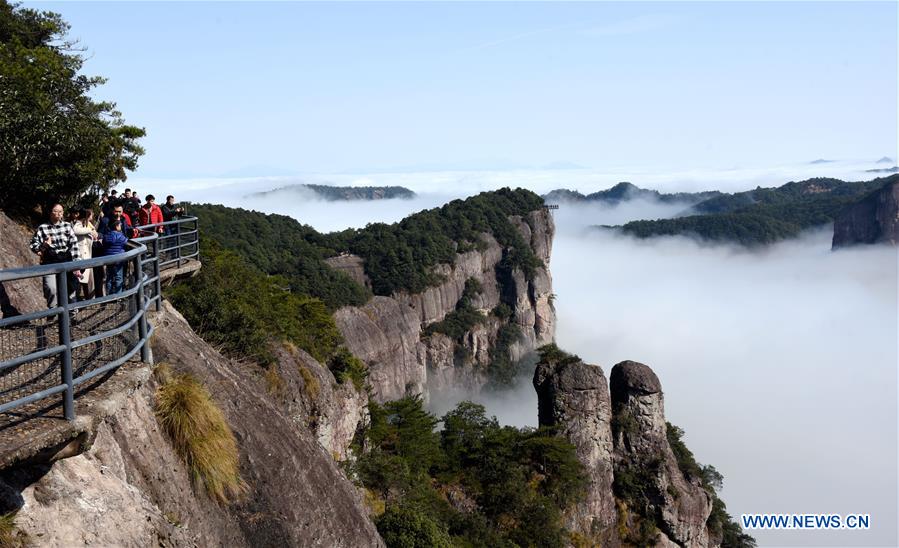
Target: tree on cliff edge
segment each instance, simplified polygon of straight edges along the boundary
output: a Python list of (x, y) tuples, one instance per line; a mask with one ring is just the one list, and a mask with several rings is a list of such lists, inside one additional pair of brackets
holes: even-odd
[(66, 37), (70, 26), (58, 14), (23, 8), (6, 0), (0, 0), (0, 209), (23, 212), (60, 200), (71, 204), (87, 191), (97, 192), (125, 179), (127, 171), (136, 169), (139, 156), (144, 152), (136, 141), (146, 134), (143, 128), (127, 125), (114, 103), (94, 100), (88, 95), (91, 90), (105, 82), (104, 78), (79, 74), (84, 62), (83, 49)]

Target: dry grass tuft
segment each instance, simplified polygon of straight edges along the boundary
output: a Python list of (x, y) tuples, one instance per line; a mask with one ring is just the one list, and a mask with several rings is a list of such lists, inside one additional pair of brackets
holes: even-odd
[(167, 363), (161, 362), (154, 367), (153, 371), (153, 375), (156, 381), (160, 384), (164, 384), (168, 383), (171, 379), (173, 374), (171, 366)]
[(382, 515), (386, 509), (386, 503), (376, 494), (368, 488), (363, 488), (363, 502), (368, 511), (369, 515), (374, 518)]
[(304, 366), (300, 365), (299, 370), (301, 376), (304, 382), (304, 390), (306, 394), (313, 402), (317, 399), (320, 392), (320, 385), (318, 380), (309, 369)]
[(222, 412), (212, 399), (209, 393), (197, 379), (190, 375), (184, 374), (171, 377), (156, 390), (156, 416), (162, 428), (170, 438), (176, 451), (187, 465), (195, 485), (202, 488), (215, 500), (225, 504), (233, 501), (246, 491), (246, 486), (239, 475), (239, 458), (236, 440)]
[(286, 389), (286, 384), (278, 369), (277, 364), (270, 364), (265, 370), (264, 376), (269, 393), (270, 393), (278, 398), (284, 398)]
[(18, 529), (15, 523), (15, 518), (16, 512), (12, 512), (6, 514), (0, 515), (0, 548), (23, 548), (30, 545), (28, 537), (26, 534)]

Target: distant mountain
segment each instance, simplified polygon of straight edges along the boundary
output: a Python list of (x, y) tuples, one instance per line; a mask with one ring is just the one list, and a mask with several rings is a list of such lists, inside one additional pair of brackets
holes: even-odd
[(691, 215), (670, 219), (634, 221), (616, 228), (640, 238), (668, 235), (695, 235), (709, 240), (728, 241), (750, 246), (766, 244), (797, 236), (802, 230), (831, 223), (842, 209), (889, 182), (899, 180), (899, 175), (862, 182), (847, 182), (836, 179), (816, 178), (798, 182), (791, 182), (776, 188), (762, 188), (734, 194), (723, 194), (693, 206)]
[(864, 171), (870, 173), (895, 173), (899, 172), (899, 166), (895, 166), (890, 168), (882, 168), (870, 169)]
[(710, 191), (694, 193), (660, 193), (659, 191), (640, 188), (628, 182), (621, 182), (608, 189), (585, 195), (579, 192), (566, 189), (556, 189), (544, 195), (544, 200), (548, 202), (600, 202), (615, 205), (622, 202), (635, 199), (653, 200), (665, 203), (683, 202), (688, 203), (697, 203), (722, 194), (717, 191)]
[(885, 156), (876, 161), (876, 163), (881, 164), (885, 163), (888, 164), (894, 163), (893, 159)]
[(411, 199), (417, 195), (411, 190), (400, 186), (385, 186), (379, 187), (373, 186), (355, 187), (319, 185), (315, 184), (295, 184), (266, 191), (254, 193), (247, 196), (253, 198), (307, 194), (311, 191), (321, 198), (330, 201), (372, 200), (391, 199)]
[(817, 159), (815, 160), (810, 162), (810, 164), (815, 165), (820, 164), (831, 163), (835, 161), (833, 160), (821, 159)]

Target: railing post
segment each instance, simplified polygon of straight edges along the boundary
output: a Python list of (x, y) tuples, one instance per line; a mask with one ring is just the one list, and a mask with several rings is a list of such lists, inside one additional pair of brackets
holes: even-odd
[(181, 233), (180, 229), (181, 225), (180, 219), (179, 222), (173, 226), (177, 227), (176, 228), (176, 255), (177, 257), (176, 268), (180, 268), (181, 264)]
[(60, 318), (60, 342), (65, 348), (62, 354), (62, 381), (66, 386), (63, 396), (63, 408), (65, 418), (71, 421), (75, 419), (74, 404), (74, 391), (72, 365), (71, 324), (69, 313), (68, 286), (68, 274), (65, 270), (56, 274), (56, 283), (57, 305), (61, 307)]
[(144, 306), (146, 297), (144, 291), (143, 254), (136, 256), (138, 277), (137, 305), (137, 313), (141, 315), (138, 324), (139, 335), (141, 347), (141, 360), (146, 363), (150, 363), (150, 353), (149, 342), (147, 339), (147, 324)]
[[(161, 286), (160, 263), (160, 257), (158, 251), (154, 265), (154, 269), (156, 293), (156, 298), (155, 307), (157, 311), (161, 311), (161, 302), (162, 298), (161, 293)], [(158, 249), (158, 242), (157, 247)]]

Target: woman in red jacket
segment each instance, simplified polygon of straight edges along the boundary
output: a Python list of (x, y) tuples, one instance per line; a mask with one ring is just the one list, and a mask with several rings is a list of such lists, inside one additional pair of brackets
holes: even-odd
[[(146, 196), (146, 203), (138, 209), (139, 225), (141, 226), (153, 224), (161, 224), (163, 221), (163, 214), (161, 208), (155, 204), (155, 198), (152, 194)], [(161, 234), (165, 231), (163, 226), (156, 226), (155, 231)]]

